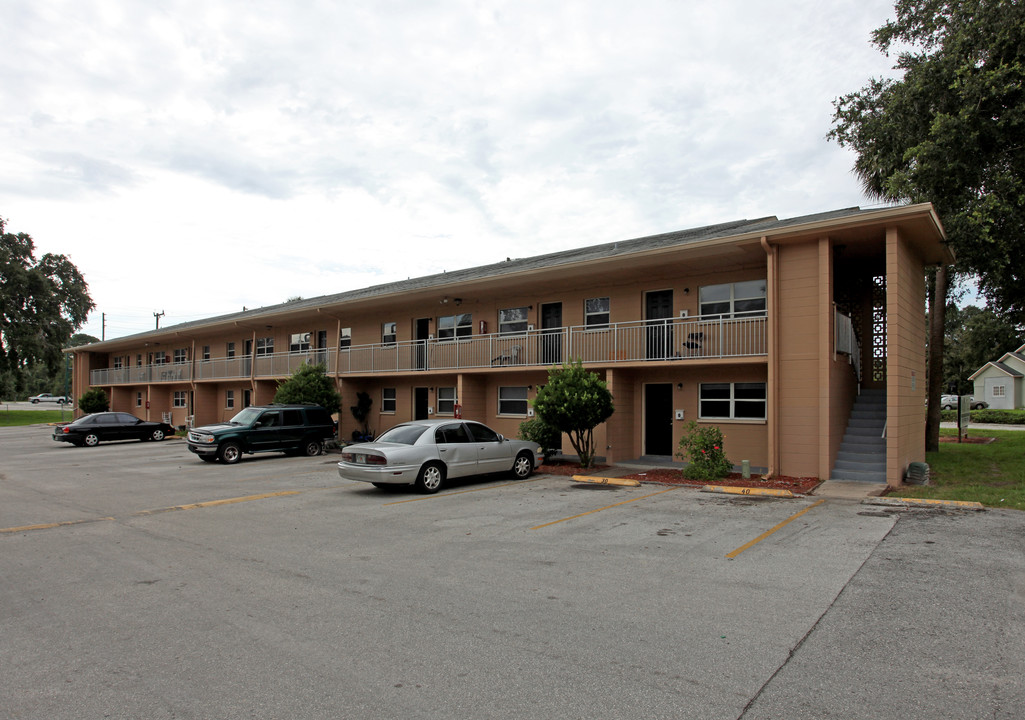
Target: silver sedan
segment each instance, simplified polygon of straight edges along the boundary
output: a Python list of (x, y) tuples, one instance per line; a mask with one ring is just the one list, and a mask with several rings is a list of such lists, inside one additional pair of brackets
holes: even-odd
[(448, 479), (484, 474), (506, 472), (519, 479), (526, 479), (538, 466), (543, 456), (541, 448), (535, 443), (508, 439), (479, 422), (459, 420), (423, 420), (404, 423), (391, 428), (374, 441), (345, 447), (338, 468), (339, 475), (345, 479), (371, 483), (378, 487), (396, 484), (413, 484), (423, 493), (436, 493)]

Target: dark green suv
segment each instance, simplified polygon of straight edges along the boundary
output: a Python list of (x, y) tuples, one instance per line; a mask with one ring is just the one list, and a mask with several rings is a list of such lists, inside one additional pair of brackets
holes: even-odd
[(246, 407), (228, 422), (191, 429), (187, 436), (188, 449), (207, 462), (218, 460), (229, 465), (238, 462), (243, 453), (282, 451), (288, 454), (314, 456), (322, 453), (324, 441), (336, 437), (336, 425), (326, 409), (318, 405), (294, 405), (273, 404), (265, 406)]

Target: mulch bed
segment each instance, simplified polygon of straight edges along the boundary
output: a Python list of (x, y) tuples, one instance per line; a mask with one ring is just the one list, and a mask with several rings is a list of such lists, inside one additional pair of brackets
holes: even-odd
[(581, 468), (579, 464), (573, 463), (565, 463), (556, 461), (551, 463), (544, 463), (537, 468), (537, 473), (564, 476), (581, 475), (585, 474), (592, 475), (608, 469), (608, 465), (595, 465), (588, 469)]
[[(807, 494), (822, 482), (817, 478), (779, 476), (766, 481), (755, 477), (744, 479), (740, 473), (734, 473), (721, 480), (710, 482), (687, 479), (678, 468), (653, 468), (648, 470), (620, 477), (647, 482), (698, 487), (710, 485), (791, 490), (793, 493)], [(580, 474), (599, 475), (609, 466), (596, 466), (584, 471), (579, 465), (570, 463), (542, 464), (537, 472), (557, 475), (570, 476)]]
[[(962, 443), (975, 444), (988, 444), (994, 442), (997, 438), (989, 437), (975, 437), (970, 436), (962, 438)], [(938, 439), (940, 443), (957, 443), (959, 439), (955, 436), (942, 436)]]

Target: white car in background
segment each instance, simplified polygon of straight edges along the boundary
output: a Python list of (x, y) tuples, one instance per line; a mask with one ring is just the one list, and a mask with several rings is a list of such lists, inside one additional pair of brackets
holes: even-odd
[(54, 402), (62, 405), (65, 404), (72, 404), (72, 398), (65, 396), (56, 396), (49, 393), (41, 393), (41, 394), (34, 396), (28, 398), (28, 401), (34, 404), (37, 404), (41, 402)]

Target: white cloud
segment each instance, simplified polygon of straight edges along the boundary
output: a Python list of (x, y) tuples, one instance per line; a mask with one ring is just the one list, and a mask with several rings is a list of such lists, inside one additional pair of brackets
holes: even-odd
[(40, 250), (69, 254), (86, 276), (98, 309), (84, 330), (99, 336), (101, 311), (108, 315), (108, 337), (154, 327), (153, 311), (166, 310), (161, 326), (189, 319), (494, 261), (744, 217), (796, 215), (864, 203), (848, 154), (826, 141), (834, 98), (889, 70), (890, 61), (869, 45), (869, 33), (893, 14), (883, 0), (838, 3), (670, 0), (531, 2), (389, 0), (339, 3), (215, 0), (180, 0), (156, 4), (117, 0), (13, 0), (1, 28), (0, 207), (10, 229), (32, 233)]

